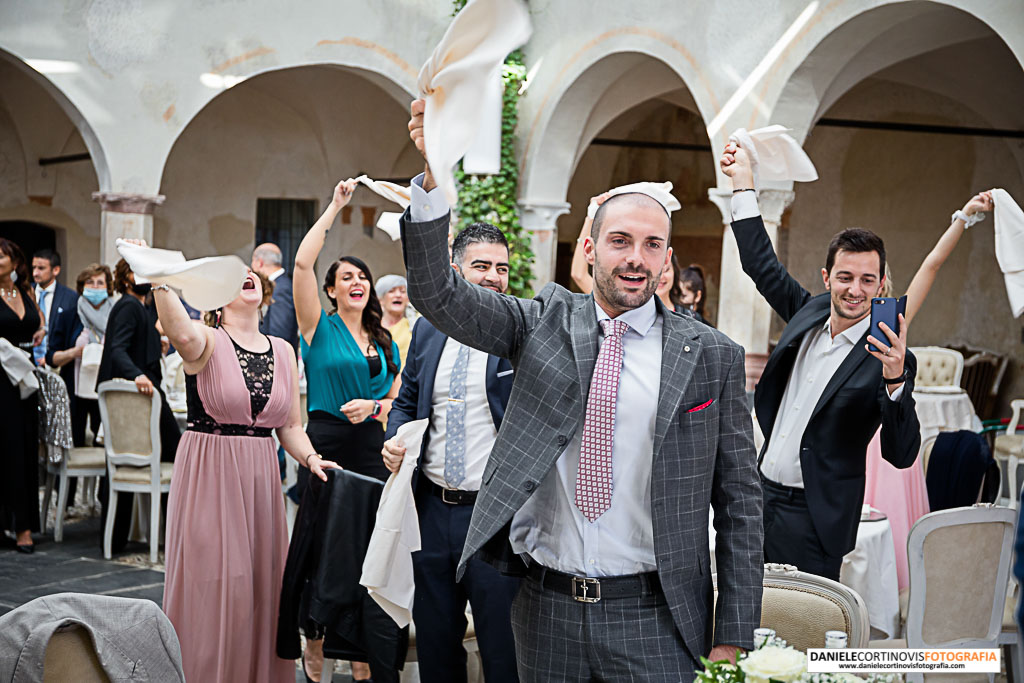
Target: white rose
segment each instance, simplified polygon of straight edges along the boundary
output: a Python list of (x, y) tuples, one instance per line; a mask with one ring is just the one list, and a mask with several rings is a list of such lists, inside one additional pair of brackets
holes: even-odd
[(807, 658), (805, 654), (790, 647), (781, 648), (768, 646), (761, 648), (752, 652), (739, 662), (739, 667), (745, 672), (748, 683), (767, 683), (771, 680), (787, 683), (796, 683), (806, 671)]

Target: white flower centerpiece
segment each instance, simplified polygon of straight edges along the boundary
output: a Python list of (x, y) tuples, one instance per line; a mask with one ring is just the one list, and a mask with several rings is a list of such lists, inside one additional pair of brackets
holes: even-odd
[(741, 654), (735, 666), (725, 660), (712, 662), (702, 657), (701, 662), (706, 668), (695, 677), (695, 683), (900, 683), (902, 677), (898, 674), (870, 674), (866, 679), (847, 673), (810, 673), (806, 671), (807, 655), (788, 645), (785, 640), (772, 636), (762, 645), (746, 655)]

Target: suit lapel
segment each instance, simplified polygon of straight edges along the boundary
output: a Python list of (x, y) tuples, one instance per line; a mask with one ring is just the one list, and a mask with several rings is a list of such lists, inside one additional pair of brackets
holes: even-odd
[(853, 373), (870, 355), (865, 348), (866, 340), (870, 330), (864, 333), (836, 371), (826, 386), (811, 415), (812, 420), (836, 392), (849, 378)]
[(598, 351), (598, 345), (597, 318), (593, 296), (580, 299), (572, 313), (571, 324), (572, 345), (578, 373), (582, 404), (585, 410), (587, 403), (590, 385)]
[(435, 378), (441, 356), (446, 342), (448, 338), (433, 327), (433, 333), (430, 337), (423, 355), (423, 365), (419, 372), (420, 382), (420, 396), (426, 398), (428, 408), (432, 403), (432, 398)]
[(663, 316), (661, 376), (653, 446), (653, 453), (658, 454), (669, 426), (679, 407), (680, 402), (692, 377), (701, 349), (699, 334), (693, 327), (696, 323), (692, 323), (683, 318), (668, 313), (658, 300), (657, 305), (659, 314)]

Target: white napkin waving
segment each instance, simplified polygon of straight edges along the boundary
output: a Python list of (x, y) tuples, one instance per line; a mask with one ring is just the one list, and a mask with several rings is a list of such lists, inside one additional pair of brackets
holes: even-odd
[(199, 310), (210, 311), (218, 309), (234, 300), (239, 294), (249, 269), (243, 261), (235, 255), (202, 258), (186, 261), (182, 252), (139, 246), (118, 238), (116, 248), (132, 269), (137, 283), (167, 284), (176, 289), (189, 305)]
[(452, 169), (474, 146), (486, 153), (470, 155), (475, 166), (500, 168), (501, 89), (495, 87), (495, 80), (500, 82), (502, 65), (508, 54), (527, 41), (532, 31), (527, 8), (521, 0), (470, 0), (453, 20), (442, 39), (422, 68), (418, 78), (419, 92), (425, 101), (424, 126), (427, 159), (433, 175), (449, 206), (457, 205), (457, 191)]
[[(612, 196), (622, 194), (637, 193), (646, 195), (659, 202), (669, 214), (681, 208), (681, 204), (671, 193), (674, 186), (669, 180), (661, 183), (649, 182), (642, 182), (630, 184), (614, 188), (607, 192)], [(599, 207), (596, 203), (591, 203), (588, 207), (587, 217), (593, 219)]]
[(992, 190), (996, 258), (1004, 275), (1007, 294), (1014, 317), (1020, 317), (1024, 311), (1024, 213), (1011, 196), (1003, 189), (996, 188)]
[[(403, 210), (408, 208), (411, 201), (410, 188), (386, 181), (375, 181), (363, 174), (354, 179), (380, 196), (399, 205)], [(382, 212), (376, 226), (384, 231), (394, 241), (400, 239), (399, 219), (402, 213), (390, 212)]]
[(33, 371), (35, 366), (29, 356), (5, 338), (0, 337), (0, 363), (11, 384), (18, 386), (21, 399), (25, 399), (39, 388), (38, 380)]
[(818, 174), (811, 160), (797, 142), (788, 134), (790, 130), (780, 125), (771, 125), (766, 127), (748, 131), (743, 128), (738, 129), (730, 135), (729, 140), (738, 143), (747, 153), (750, 159), (754, 182), (754, 190), (760, 190), (760, 180), (775, 181), (793, 181), (810, 182), (818, 179)]
[(395, 434), (405, 445), (407, 450), (399, 471), (390, 475), (382, 493), (374, 527), (362, 568), (360, 583), (379, 606), (402, 628), (410, 624), (415, 589), (411, 554), (421, 548), (418, 517), (412, 492), (411, 479), (417, 464), (422, 442), (429, 420), (425, 418), (403, 424)]

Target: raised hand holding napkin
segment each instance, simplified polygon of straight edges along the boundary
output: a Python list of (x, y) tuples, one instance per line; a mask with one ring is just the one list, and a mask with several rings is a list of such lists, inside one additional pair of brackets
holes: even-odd
[(817, 180), (818, 174), (812, 162), (802, 148), (788, 133), (789, 129), (779, 125), (771, 125), (766, 127), (748, 131), (743, 128), (738, 129), (730, 135), (729, 140), (738, 143), (746, 151), (749, 158), (754, 181), (754, 190), (760, 190), (760, 180), (777, 181), (797, 181), (808, 182)]

